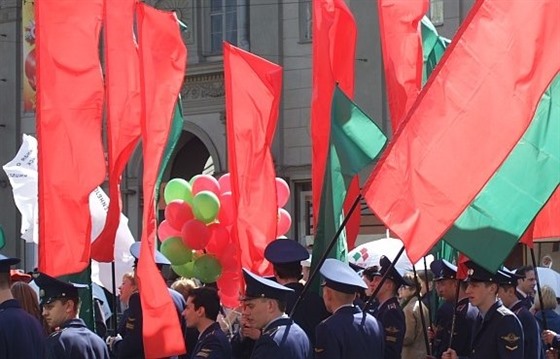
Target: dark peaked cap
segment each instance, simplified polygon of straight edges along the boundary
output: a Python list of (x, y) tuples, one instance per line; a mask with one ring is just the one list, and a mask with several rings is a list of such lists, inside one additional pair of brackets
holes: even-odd
[(391, 262), (388, 257), (382, 256), (380, 259), (380, 265), (379, 272), (372, 275), (384, 276), (387, 271), (388, 273), (386, 277), (391, 280), (399, 287), (403, 285), (410, 285), (402, 276), (396, 268), (394, 267), (389, 271), (389, 267), (391, 266)]
[(300, 262), (309, 258), (309, 254), (306, 249), (301, 244), (294, 240), (286, 239), (276, 239), (267, 245), (264, 252), (264, 257), (270, 262), (274, 264), (283, 264), (287, 263)]
[(0, 273), (7, 273), (10, 271), (10, 267), (19, 263), (21, 259), (17, 258), (9, 257), (0, 254)]
[(434, 275), (434, 281), (438, 281), (446, 279), (456, 279), (457, 271), (457, 267), (444, 259), (438, 259), (433, 261), (430, 265), (431, 270)]
[(49, 276), (43, 273), (38, 273), (38, 275), (35, 279), (35, 283), (40, 289), (40, 295), (41, 305), (48, 304), (56, 300), (64, 298), (78, 298), (79, 296), (78, 289), (88, 287), (84, 284), (78, 284), (61, 281), (55, 278)]
[(465, 263), (468, 269), (467, 275), (468, 273), (467, 281), (474, 282), (490, 282), (499, 284), (499, 280), (500, 276), (496, 274), (490, 272), (485, 269), (473, 261), (469, 261)]
[(324, 277), (326, 286), (336, 291), (349, 294), (355, 293), (363, 289), (367, 289), (367, 286), (361, 277), (347, 264), (335, 259), (327, 258), (320, 269), (320, 273)]
[(244, 268), (243, 269), (243, 273), (246, 286), (245, 295), (240, 299), (243, 301), (259, 298), (266, 298), (279, 300), (285, 302), (288, 294), (295, 291), (274, 281), (264, 278), (253, 273)]

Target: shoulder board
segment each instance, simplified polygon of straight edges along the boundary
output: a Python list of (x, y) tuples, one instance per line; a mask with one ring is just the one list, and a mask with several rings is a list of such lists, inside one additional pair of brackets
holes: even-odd
[(387, 309), (397, 309), (398, 307), (399, 306), (395, 303), (390, 303), (387, 305)]
[(55, 331), (48, 336), (52, 338), (57, 336), (59, 335), (68, 328), (65, 328)]
[(269, 329), (268, 329), (261, 334), (264, 335), (268, 336), (273, 337), (278, 330), (278, 327), (273, 327)]
[(513, 314), (509, 309), (504, 306), (501, 306), (497, 308), (496, 312), (502, 315), (503, 316), (505, 316)]

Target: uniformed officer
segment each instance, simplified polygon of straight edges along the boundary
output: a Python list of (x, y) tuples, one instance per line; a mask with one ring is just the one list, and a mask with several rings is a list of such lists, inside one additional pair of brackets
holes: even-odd
[[(471, 303), (479, 308), (480, 314), (478, 318), (471, 352), (467, 358), (474, 359), (522, 359), (524, 354), (524, 336), (522, 327), (516, 316), (497, 299), (498, 286), (496, 274), (490, 273), (472, 261), (466, 263), (468, 269), (468, 284), (466, 293)], [(449, 349), (442, 354), (442, 359), (454, 359), (458, 358), (457, 354), (454, 349)]]
[(372, 286), (374, 291), (381, 281), (382, 276), (388, 273), (387, 278), (376, 297), (379, 304), (373, 314), (381, 324), (384, 329), (385, 337), (385, 344), (384, 359), (400, 359), (401, 355), (404, 337), (406, 329), (405, 318), (403, 311), (397, 299), (397, 292), (400, 287), (407, 284), (396, 268), (389, 269), (392, 262), (383, 255), (380, 259), (380, 266), (378, 271), (372, 273)]
[(220, 311), (220, 299), (216, 290), (210, 287), (202, 287), (191, 290), (188, 296), (185, 310), (182, 312), (188, 326), (196, 328), (200, 334), (199, 339), (193, 350), (193, 359), (230, 359), (232, 355), (231, 350), (231, 346), (225, 334), (221, 329), (219, 323), (215, 322)]
[(88, 285), (63, 282), (40, 272), (35, 280), (35, 284), (40, 288), (40, 297), (43, 310), (43, 316), (50, 328), (55, 330), (47, 339), (46, 345), (47, 349), (47, 358), (90, 359), (109, 358), (109, 353), (104, 341), (97, 335), (88, 329), (82, 319), (78, 318), (80, 306), (78, 288), (84, 288)]
[(293, 290), (273, 281), (264, 278), (243, 269), (243, 273), (246, 285), (245, 295), (241, 298), (243, 305), (243, 314), (246, 318), (247, 324), (256, 329), (261, 329), (262, 333), (256, 342), (250, 359), (310, 359), (312, 355), (310, 341), (301, 327), (285, 314), (287, 295)]
[[(471, 352), (472, 348), (473, 332), (479, 312), (477, 308), (470, 303), (465, 291), (467, 283), (462, 281), (457, 280), (457, 267), (443, 259), (432, 261), (430, 266), (434, 275), (435, 287), (438, 294), (444, 301), (442, 305), (437, 311), (433, 331), (434, 335), (433, 348), (432, 353), (436, 358), (440, 358), (443, 353), (449, 348), (451, 337), (451, 331), (454, 313), (455, 311), (455, 323), (451, 347), (460, 356), (468, 356)], [(457, 298), (457, 288), (459, 290)]]
[(517, 317), (522, 324), (524, 335), (524, 359), (540, 359), (544, 358), (545, 353), (542, 345), (539, 328), (535, 317), (525, 306), (522, 301), (517, 298), (516, 291), (517, 281), (519, 277), (505, 268), (496, 273), (500, 286), (498, 292), (498, 296), (506, 307), (510, 309)]
[(380, 325), (374, 317), (364, 312), (358, 307), (353, 304), (357, 292), (368, 287), (363, 280), (346, 264), (335, 259), (327, 259), (319, 270), (324, 279), (323, 288), (323, 299), (327, 308), (332, 315), (319, 324), (316, 329), (316, 341), (314, 357), (318, 359), (334, 359), (359, 358), (382, 359), (384, 354), (384, 336)]
[(22, 309), (19, 302), (13, 298), (10, 288), (10, 266), (20, 263), (20, 259), (8, 257), (0, 254), (0, 358), (20, 358), (41, 359), (45, 357), (45, 340), (42, 327), (38, 320)]
[[(275, 278), (277, 282), (289, 288), (293, 289), (293, 292), (288, 293), (287, 298), (286, 313), (291, 313), (295, 303), (303, 290), (304, 286), (300, 281), (303, 276), (302, 271), (301, 261), (308, 259), (309, 255), (306, 249), (301, 244), (294, 240), (286, 239), (278, 239), (267, 245), (264, 254), (265, 258), (273, 264)], [(311, 292), (307, 292), (305, 296), (301, 300), (291, 318), (305, 331), (313, 346), (315, 339), (315, 328), (320, 322), (329, 316), (322, 299), (317, 293)]]
[[(134, 292), (129, 299), (128, 317), (126, 319), (125, 331), (121, 338), (119, 337), (109, 339), (108, 342), (116, 358), (140, 358), (144, 357), (143, 335), (142, 331), (143, 317), (139, 292)], [(175, 290), (168, 288), (168, 291), (175, 305), (183, 334), (186, 342), (186, 324), (182, 315), (185, 306), (185, 302), (183, 296)], [(163, 265), (171, 265), (169, 261), (160, 251), (154, 250), (154, 260), (160, 272)], [(136, 242), (131, 245), (130, 250), (131, 255), (135, 258), (134, 269), (136, 270), (137, 263), (140, 256), (140, 242)], [(185, 357), (188, 353), (184, 356), (180, 356), (179, 358)]]

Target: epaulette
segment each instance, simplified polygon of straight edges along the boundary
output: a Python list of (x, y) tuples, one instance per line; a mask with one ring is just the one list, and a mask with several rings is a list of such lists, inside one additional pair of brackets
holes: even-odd
[(387, 309), (397, 309), (398, 307), (396, 303), (391, 303), (387, 305)]
[(268, 329), (262, 333), (262, 335), (266, 335), (272, 337), (273, 337), (278, 330), (279, 329), (278, 327), (275, 327)]
[(68, 328), (64, 328), (56, 331), (55, 331), (48, 336), (50, 337), (55, 337), (60, 334)]
[(512, 314), (512, 312), (504, 306), (501, 306), (497, 308), (496, 312), (502, 315), (503, 316), (507, 316), (511, 314)]

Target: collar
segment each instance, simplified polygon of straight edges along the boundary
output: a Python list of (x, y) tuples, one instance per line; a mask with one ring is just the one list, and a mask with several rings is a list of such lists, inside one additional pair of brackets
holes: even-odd
[(205, 337), (216, 330), (217, 329), (221, 329), (221, 328), (217, 322), (214, 322), (208, 326), (198, 337), (199, 340), (204, 337)]
[(75, 318), (67, 321), (61, 325), (60, 329), (71, 327), (86, 327), (85, 322), (80, 318)]
[(396, 302), (397, 306), (398, 304), (398, 300), (397, 298), (393, 296), (381, 303), (382, 302), (379, 302), (378, 307), (380, 308), (385, 306), (391, 304), (391, 302)]
[(21, 308), (21, 306), (17, 300), (15, 299), (9, 299), (1, 303), (0, 304), (0, 310), (4, 310), (10, 308)]
[(345, 304), (340, 306), (334, 310), (332, 314), (334, 314), (338, 312), (340, 310), (347, 307), (353, 307), (355, 306), (351, 303), (349, 304)]
[(528, 296), (527, 294), (522, 291), (517, 287), (516, 286), (516, 290), (518, 294), (522, 296), (522, 298), (527, 298)]
[(265, 331), (275, 323), (273, 322), (279, 321), (283, 319), (289, 319), (288, 314), (287, 316), (284, 312), (282, 315), (276, 318), (271, 321), (266, 325), (265, 326), (262, 330), (263, 332)]

